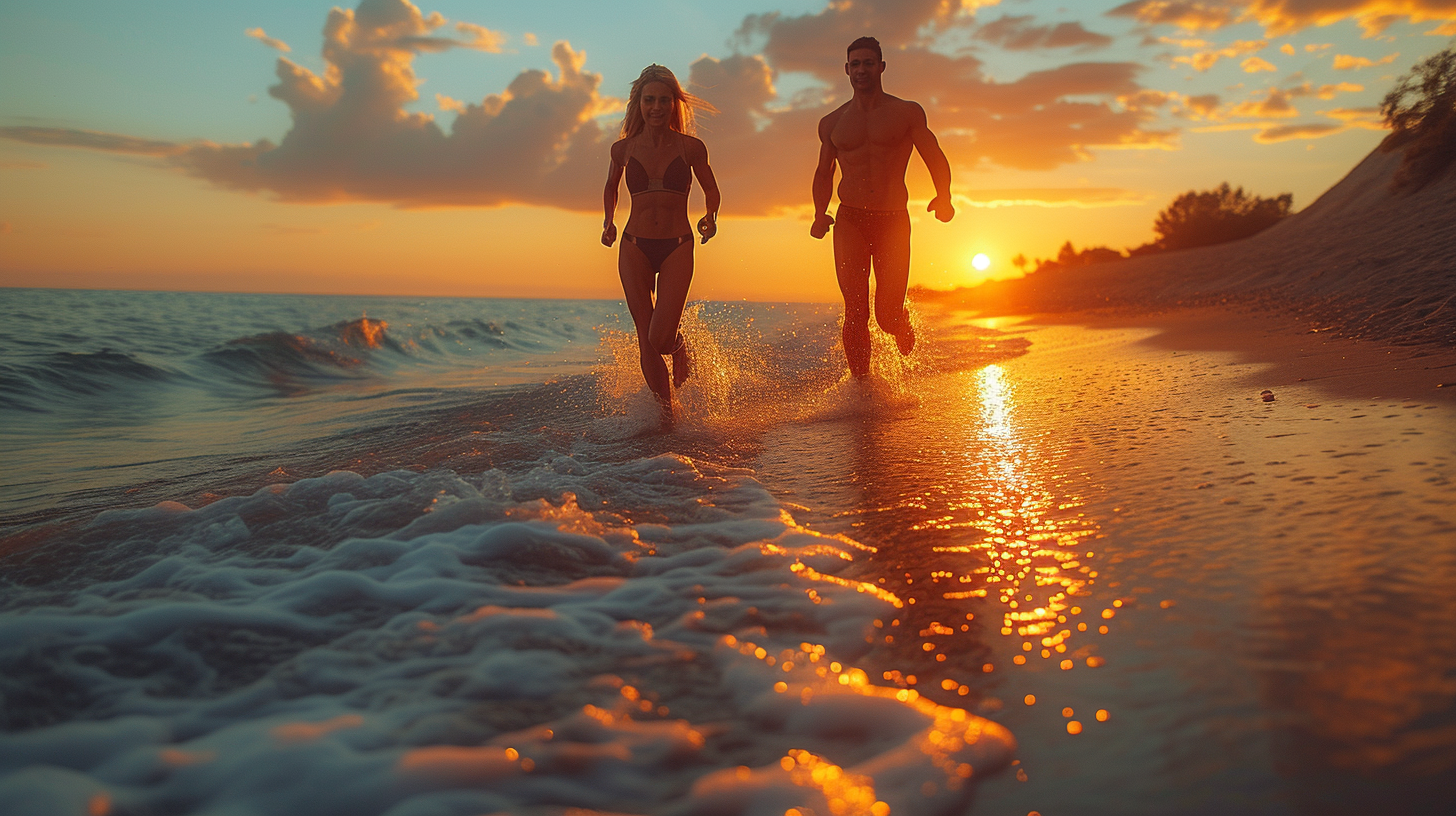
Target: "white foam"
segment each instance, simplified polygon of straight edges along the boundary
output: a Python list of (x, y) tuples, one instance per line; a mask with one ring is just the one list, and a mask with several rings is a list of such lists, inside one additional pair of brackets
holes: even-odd
[[(858, 555), (857, 545), (804, 530), (748, 473), (670, 455), (606, 465), (552, 454), (522, 473), (462, 478), (447, 473), (333, 474), (190, 510), (175, 506), (105, 513), (90, 530), (129, 558), (83, 590), (19, 590), (0, 622), (0, 682), (15, 727), (0, 740), (0, 811), (42, 814), (153, 811), (247, 814), (439, 814), (570, 807), (606, 812), (781, 813), (791, 805), (829, 813), (832, 799), (889, 803), (896, 813), (939, 812), (968, 797), (973, 781), (1005, 762), (1012, 742), (1004, 729), (897, 689), (876, 688), (847, 664), (863, 651), (870, 621), (896, 601), (881, 590), (834, 577)], [(621, 524), (633, 508), (649, 508), (665, 523)], [(403, 512), (407, 499), (434, 495), (426, 513)], [(331, 547), (319, 533), (348, 536)]]

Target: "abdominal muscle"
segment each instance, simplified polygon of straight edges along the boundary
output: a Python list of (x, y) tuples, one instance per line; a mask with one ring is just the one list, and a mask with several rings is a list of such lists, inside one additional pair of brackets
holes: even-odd
[(672, 192), (646, 191), (632, 197), (631, 212), (625, 231), (636, 237), (647, 238), (674, 238), (691, 232), (685, 197)]
[[(837, 189), (841, 204), (864, 209), (885, 210), (901, 210), (907, 207), (909, 195), (904, 179), (909, 157), (907, 152), (904, 162), (899, 163), (897, 169), (894, 162), (875, 161), (870, 157), (839, 155), (839, 161), (842, 177)], [(855, 152), (869, 152), (863, 149)]]

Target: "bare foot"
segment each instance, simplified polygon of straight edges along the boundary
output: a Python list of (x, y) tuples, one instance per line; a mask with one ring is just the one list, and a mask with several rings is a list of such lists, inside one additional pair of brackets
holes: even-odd
[(689, 379), (691, 372), (691, 358), (684, 338), (679, 333), (678, 337), (679, 341), (676, 348), (672, 354), (672, 363), (673, 383), (675, 388), (679, 388)]
[(916, 340), (916, 336), (912, 325), (909, 320), (907, 315), (905, 322), (905, 329), (900, 333), (894, 335), (901, 355), (908, 355), (913, 351)]

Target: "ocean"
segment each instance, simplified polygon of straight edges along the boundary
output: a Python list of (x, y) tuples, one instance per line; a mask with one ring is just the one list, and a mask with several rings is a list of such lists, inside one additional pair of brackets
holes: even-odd
[(1437, 813), (1452, 801), (1443, 780), (1455, 764), (1456, 490), (1451, 479), (1456, 427), (1450, 407), (1409, 398), (1353, 399), (1301, 382), (1261, 399), (1261, 367), (1224, 355), (1164, 349), (1149, 330), (1026, 325), (922, 304), (918, 350), (904, 358), (877, 332), (874, 375), (863, 385), (844, 377), (836, 305), (694, 302), (684, 323), (694, 362), (675, 429), (663, 433), (638, 371), (630, 321), (621, 302), (204, 294), (0, 289), (0, 460), (0, 811), (31, 814), (770, 814)]

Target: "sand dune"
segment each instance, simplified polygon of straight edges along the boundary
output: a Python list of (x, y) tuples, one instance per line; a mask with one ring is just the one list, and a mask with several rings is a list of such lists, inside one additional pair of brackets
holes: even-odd
[(1417, 192), (1392, 193), (1389, 182), (1402, 161), (1403, 151), (1375, 150), (1310, 206), (1257, 236), (1226, 244), (1031, 275), (1023, 279), (988, 284), (950, 296), (966, 305), (996, 311), (1053, 312), (1094, 308), (1159, 309), (1177, 305), (1239, 304), (1299, 313), (1320, 328), (1355, 338), (1456, 346), (1456, 172), (1449, 171)]

